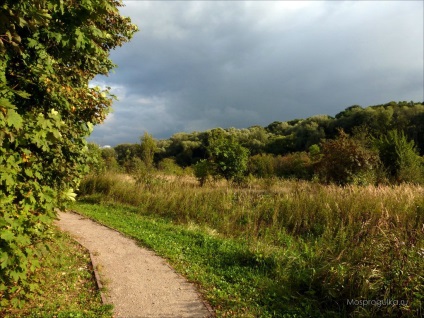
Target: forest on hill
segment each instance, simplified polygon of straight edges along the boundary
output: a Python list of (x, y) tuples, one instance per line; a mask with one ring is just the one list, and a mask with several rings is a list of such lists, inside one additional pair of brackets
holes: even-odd
[[(350, 106), (333, 117), (326, 115), (318, 115), (307, 118), (287, 121), (275, 121), (267, 126), (252, 126), (244, 129), (230, 128), (225, 129), (217, 128), (202, 132), (176, 133), (168, 139), (156, 140), (146, 132), (141, 138), (141, 144), (121, 144), (109, 149), (102, 149), (102, 156), (109, 165), (118, 165), (130, 171), (139, 162), (158, 167), (163, 167), (175, 164), (181, 167), (193, 167), (196, 175), (201, 179), (211, 175), (219, 175), (228, 179), (239, 179), (249, 174), (259, 177), (279, 176), (310, 180), (316, 178), (324, 182), (347, 183), (412, 182), (422, 183), (423, 177), (424, 133), (424, 103), (401, 101), (366, 107), (356, 105)], [(150, 149), (150, 159), (146, 159), (146, 147)]]

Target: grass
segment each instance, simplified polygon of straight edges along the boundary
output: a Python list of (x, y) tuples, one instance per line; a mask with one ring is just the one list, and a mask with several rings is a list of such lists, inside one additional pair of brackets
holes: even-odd
[(79, 211), (129, 235), (168, 258), (177, 269), (200, 286), (205, 297), (217, 311), (218, 316), (249, 317), (416, 317), (423, 313), (424, 287), (424, 188), (410, 185), (376, 187), (349, 187), (325, 186), (315, 183), (271, 179), (251, 181), (242, 188), (224, 184), (199, 187), (185, 177), (172, 179), (153, 177), (147, 183), (138, 184), (107, 173), (100, 176), (89, 176), (81, 185), (84, 202), (77, 205)]
[[(268, 313), (261, 308), (261, 303), (265, 300), (263, 296), (268, 293), (268, 303), (274, 296), (271, 286), (276, 290), (279, 286), (279, 282), (274, 280), (269, 274), (276, 266), (271, 259), (260, 255), (246, 248), (244, 242), (232, 239), (227, 239), (210, 233), (205, 229), (198, 228), (192, 225), (189, 229), (185, 226), (173, 224), (170, 220), (139, 215), (136, 209), (127, 206), (113, 205), (98, 205), (79, 203), (74, 207), (77, 211), (102, 223), (112, 227), (136, 239), (144, 245), (152, 249), (162, 256), (168, 258), (175, 269), (191, 280), (199, 284), (200, 289), (210, 303), (217, 311), (219, 316), (257, 316), (266, 317)], [(268, 288), (268, 291), (257, 292), (263, 288)]]
[(71, 238), (66, 234), (54, 229), (52, 239), (47, 243), (51, 252), (45, 253), (44, 259), (39, 262), (44, 265), (35, 273), (34, 281), (38, 281), (39, 288), (25, 304), (23, 308), (19, 309), (12, 309), (0, 310), (0, 316), (5, 318), (24, 317), (41, 317), (45, 318), (52, 317), (58, 318), (79, 317), (95, 318), (100, 317), (112, 317), (112, 307), (109, 305), (102, 305), (100, 295), (95, 282), (92, 268), (88, 252)]

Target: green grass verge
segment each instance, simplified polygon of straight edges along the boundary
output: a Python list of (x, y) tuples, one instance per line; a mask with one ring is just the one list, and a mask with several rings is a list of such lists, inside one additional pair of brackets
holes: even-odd
[(40, 262), (42, 266), (31, 279), (38, 282), (39, 289), (33, 293), (21, 309), (0, 309), (0, 317), (9, 318), (22, 317), (65, 318), (74, 317), (85, 318), (112, 317), (112, 305), (102, 305), (100, 294), (97, 288), (88, 252), (76, 242), (68, 235), (59, 231), (54, 228), (52, 238), (48, 243), (49, 252), (44, 252), (45, 256)]
[[(170, 220), (157, 217), (139, 215), (136, 208), (122, 205), (95, 205), (79, 202), (73, 208), (78, 212), (109, 226), (139, 241), (142, 245), (150, 248), (160, 255), (166, 257), (174, 268), (190, 280), (198, 284), (200, 291), (216, 311), (219, 317), (304, 317), (308, 316), (319, 317), (340, 317), (340, 312), (336, 312), (329, 309), (323, 314), (318, 310), (319, 304), (313, 304), (311, 300), (304, 303), (296, 302), (297, 296), (291, 297), (291, 285), (281, 279), (281, 265), (279, 261), (283, 258), (294, 259), (301, 257), (294, 242), (286, 241), (291, 246), (291, 251), (281, 249), (273, 251), (268, 248), (257, 246), (253, 246), (240, 240), (224, 238), (212, 233), (206, 228), (201, 228), (191, 225), (185, 226), (173, 224)], [(284, 265), (289, 266), (290, 260)]]
[(151, 248), (158, 254), (167, 258), (177, 271), (181, 273), (191, 281), (198, 283), (201, 292), (212, 306), (216, 309), (219, 316), (258, 316), (265, 317), (270, 316), (268, 310), (273, 308), (272, 303), (277, 304), (274, 300), (277, 296), (273, 288), (278, 289), (279, 283), (270, 276), (275, 264), (250, 251), (242, 242), (221, 238), (206, 233), (200, 229), (187, 229), (187, 227), (172, 224), (169, 220), (138, 215), (136, 208), (114, 205), (97, 205), (78, 203), (74, 208), (79, 212), (104, 224), (114, 228), (129, 236), (134, 238), (144, 246)]

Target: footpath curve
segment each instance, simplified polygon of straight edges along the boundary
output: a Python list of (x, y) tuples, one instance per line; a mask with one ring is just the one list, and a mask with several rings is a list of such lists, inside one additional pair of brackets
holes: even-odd
[(106, 303), (114, 304), (114, 317), (136, 318), (153, 317), (159, 318), (172, 317), (213, 317), (212, 313), (200, 297), (193, 284), (189, 283), (169, 266), (166, 261), (152, 252), (137, 245), (134, 241), (111, 229), (94, 222), (78, 214), (58, 212), (59, 219), (56, 223), (60, 229), (69, 233), (82, 245), (89, 250), (101, 280), (107, 291), (102, 297)]

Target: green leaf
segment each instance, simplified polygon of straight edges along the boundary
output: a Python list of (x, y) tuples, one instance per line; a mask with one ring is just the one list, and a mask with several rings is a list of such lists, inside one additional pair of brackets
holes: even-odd
[(30, 99), (28, 98), (32, 95), (24, 91), (14, 91), (17, 95), (23, 98), (28, 99)]
[(72, 201), (76, 201), (76, 197), (77, 195), (71, 187), (70, 189), (69, 189), (63, 193), (64, 197), (68, 200)]
[(6, 121), (8, 126), (10, 127), (14, 127), (17, 129), (18, 129), (22, 128), (22, 124), (23, 122), (22, 118), (15, 110), (11, 109), (9, 109), (7, 113), (7, 116)]
[(25, 170), (25, 174), (30, 177), (34, 177), (33, 171), (29, 168), (28, 168), (26, 169)]
[(4, 98), (0, 98), (0, 107), (7, 108), (11, 109), (15, 107), (14, 106), (9, 100)]
[(9, 258), (7, 253), (5, 252), (4, 252), (0, 254), (0, 267), (3, 269), (7, 267), (8, 266), (8, 262)]
[(22, 27), (26, 26), (28, 24), (26, 20), (21, 17), (19, 17), (19, 26)]
[(12, 241), (14, 239), (14, 235), (12, 231), (8, 230), (4, 230), (0, 237), (0, 238), (6, 241)]

